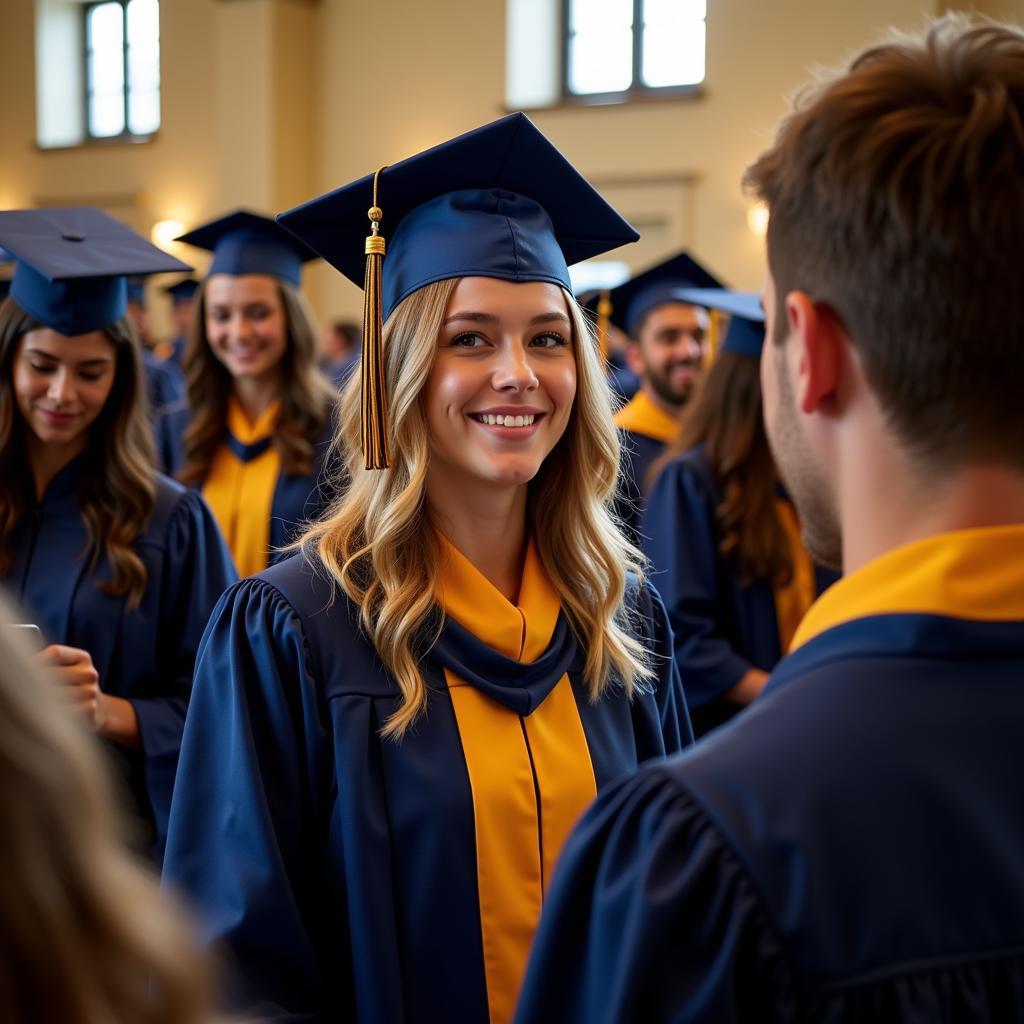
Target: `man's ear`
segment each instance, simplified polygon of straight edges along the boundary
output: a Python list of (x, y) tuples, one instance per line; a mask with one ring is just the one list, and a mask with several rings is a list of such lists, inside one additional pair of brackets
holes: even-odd
[(625, 357), (627, 365), (630, 371), (639, 377), (643, 376), (645, 372), (645, 368), (643, 360), (640, 353), (639, 343), (631, 338), (625, 348)]
[(805, 292), (793, 291), (786, 296), (785, 307), (793, 346), (792, 378), (798, 407), (805, 413), (817, 412), (834, 398), (839, 388), (846, 342), (845, 330), (833, 310), (826, 305), (814, 301)]

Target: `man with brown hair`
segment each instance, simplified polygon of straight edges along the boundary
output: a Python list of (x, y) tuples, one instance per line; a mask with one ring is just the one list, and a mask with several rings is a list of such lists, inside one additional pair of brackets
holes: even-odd
[(865, 52), (840, 76), (805, 93), (770, 149), (748, 170), (747, 185), (770, 206), (765, 299), (769, 338), (761, 361), (766, 423), (781, 472), (801, 514), (807, 543), (816, 559), (841, 563), (847, 575), (812, 607), (762, 697), (749, 712), (683, 756), (643, 770), (601, 797), (566, 846), (537, 940), (518, 1021), (1024, 1021), (1024, 413), (1024, 291), (1018, 281), (1024, 242), (1024, 32), (947, 17), (919, 40), (903, 37)]

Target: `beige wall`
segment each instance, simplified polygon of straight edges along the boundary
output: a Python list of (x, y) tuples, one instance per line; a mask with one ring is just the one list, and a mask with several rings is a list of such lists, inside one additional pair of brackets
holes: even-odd
[[(272, 213), (503, 114), (505, 3), (494, 0), (162, 0), (163, 87), (161, 132), (151, 143), (39, 151), (35, 143), (33, 0), (5, 0), (0, 47), (0, 126), (5, 147), (0, 164), (0, 205), (7, 207), (60, 202), (95, 202), (131, 219), (144, 232), (159, 219), (176, 219), (188, 225), (240, 205)], [(762, 273), (762, 244), (747, 228), (747, 204), (738, 187), (743, 167), (766, 144), (791, 92), (817, 63), (832, 64), (876, 37), (890, 24), (913, 29), (929, 12), (954, 6), (932, 0), (775, 0), (709, 0), (707, 81), (701, 97), (603, 108), (559, 108), (531, 113), (541, 128), (612, 199), (649, 231), (647, 244), (621, 254), (636, 267), (685, 244), (736, 287), (757, 287)], [(307, 271), (307, 289), (322, 316), (358, 313), (360, 293), (327, 267)], [(1024, 0), (984, 0), (974, 6), (992, 16), (1024, 20)]]

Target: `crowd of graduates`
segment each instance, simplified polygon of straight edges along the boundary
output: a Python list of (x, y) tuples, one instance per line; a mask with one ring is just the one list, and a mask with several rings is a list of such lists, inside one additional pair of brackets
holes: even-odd
[[(765, 288), (759, 295), (731, 290), (691, 252), (678, 253), (609, 290), (574, 297), (567, 267), (637, 241), (636, 232), (523, 114), (511, 114), (274, 216), (229, 211), (178, 239), (210, 257), (204, 277), (95, 207), (0, 211), (0, 244), (13, 269), (0, 314), (0, 852), (9, 879), (0, 902), (0, 1015), (4, 1020), (197, 1024), (224, 1012), (243, 1020), (413, 1022), (1024, 1021), (1024, 774), (1018, 735), (1024, 701), (1024, 302), (1014, 280), (1024, 237), (1024, 32), (948, 15), (917, 36), (881, 43), (803, 93), (744, 183), (770, 210)], [(364, 290), (364, 320), (319, 334), (301, 288), (302, 266), (319, 258)], [(153, 344), (144, 281), (160, 274), (175, 337)]]

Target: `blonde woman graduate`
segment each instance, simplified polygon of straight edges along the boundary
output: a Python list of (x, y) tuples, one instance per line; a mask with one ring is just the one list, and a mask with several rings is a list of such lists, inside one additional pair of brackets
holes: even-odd
[(126, 316), (126, 274), (146, 274), (186, 268), (97, 208), (79, 207), (0, 212), (0, 243), (17, 258), (10, 296), (0, 307), (0, 581), (45, 637), (45, 657), (88, 726), (100, 737), (123, 773), (141, 829), (140, 842), (158, 855), (165, 831), (196, 651), (209, 616), (220, 594), (237, 579), (216, 522), (199, 496), (153, 470), (153, 447), (139, 347)]
[(195, 297), (197, 308), (183, 362), (188, 386), (187, 405), (164, 417), (158, 429), (162, 462), (183, 484), (200, 489), (222, 529), (241, 577), (256, 573), (279, 558), (281, 549), (296, 538), (307, 521), (317, 518), (331, 497), (319, 484), (333, 433), (337, 393), (317, 368), (316, 333), (312, 316), (300, 290), (302, 265), (317, 255), (270, 219), (241, 209), (182, 235), (177, 241), (213, 252), (210, 268)]
[(567, 265), (635, 240), (637, 236), (523, 115), (487, 125), (282, 215), (281, 222), (353, 280), (364, 281), (364, 237), (368, 232), (367, 314), (362, 373), (345, 391), (340, 442), (349, 445), (351, 485), (292, 557), (227, 592), (206, 634), (172, 816), (166, 876), (196, 902), (209, 941), (225, 941), (237, 959), (239, 1004), (287, 1020), (506, 1022), (511, 1017), (535, 927), (566, 832), (598, 791), (612, 780), (689, 743), (691, 734), (664, 609), (610, 515), (619, 457), (609, 392), (591, 335), (571, 295)]

